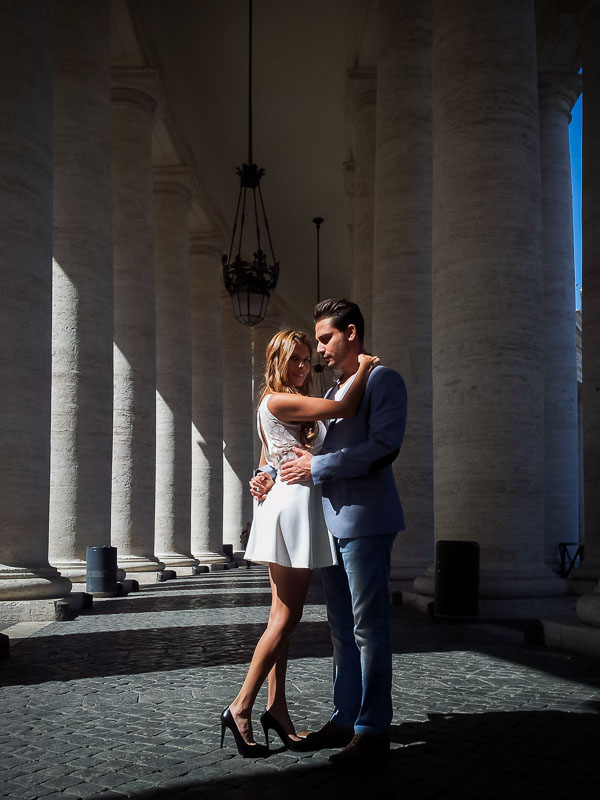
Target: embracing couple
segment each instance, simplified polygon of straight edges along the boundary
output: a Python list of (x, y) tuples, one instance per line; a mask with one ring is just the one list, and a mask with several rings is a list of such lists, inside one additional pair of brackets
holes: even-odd
[[(309, 396), (312, 348), (309, 336), (299, 331), (279, 331), (267, 346), (264, 388), (258, 405), (258, 429), (263, 447), (258, 471), (250, 483), (256, 506), (245, 558), (268, 564), (272, 595), (268, 626), (258, 642), (245, 680), (235, 700), (221, 713), (221, 747), (226, 729), (231, 731), (240, 754), (249, 758), (268, 755), (268, 732), (274, 730), (289, 750), (342, 749), (330, 756), (330, 761), (342, 765), (366, 762), (389, 753), (389, 728), (392, 718), (391, 684), (392, 670), (389, 579), (391, 550), (396, 533), (404, 529), (403, 515), (391, 467), (401, 445), (406, 421), (406, 391), (402, 376), (363, 352), (364, 321), (358, 305), (343, 299), (322, 301), (313, 309), (317, 350), (329, 367), (342, 373), (324, 399)], [(285, 689), (289, 637), (301, 618), (313, 568), (321, 568), (334, 655), (333, 715), (320, 730), (297, 735), (288, 712)], [(258, 691), (268, 676), (268, 704), (260, 719), (267, 741), (267, 746), (256, 743), (252, 728), (252, 710)]]

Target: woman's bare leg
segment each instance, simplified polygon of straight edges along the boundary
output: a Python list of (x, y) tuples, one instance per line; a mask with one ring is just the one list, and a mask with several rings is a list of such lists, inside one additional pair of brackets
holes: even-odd
[(288, 661), (289, 638), (279, 656), (275, 664), (268, 675), (268, 696), (266, 708), (283, 727), (284, 731), (295, 739), (295, 728), (289, 714), (286, 695), (286, 677)]
[[(268, 674), (273, 670), (275, 681), (274, 694), (277, 694), (277, 702), (281, 703), (281, 680), (285, 681), (285, 674), (287, 663), (287, 646), (289, 637), (301, 618), (307, 591), (310, 582), (311, 570), (286, 567), (271, 563), (269, 567), (272, 595), (272, 601), (268, 624), (256, 647), (244, 682), (238, 694), (230, 706), (230, 710), (243, 738), (248, 742), (253, 742), (251, 719), (252, 710), (256, 697)], [(275, 667), (279, 659), (285, 655), (280, 665)], [(283, 713), (277, 718), (284, 724)], [(285, 692), (282, 699), (285, 703)]]

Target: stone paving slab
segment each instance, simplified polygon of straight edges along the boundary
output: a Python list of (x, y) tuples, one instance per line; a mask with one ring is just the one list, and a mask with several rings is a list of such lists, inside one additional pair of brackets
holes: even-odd
[[(127, 597), (96, 600), (93, 612), (69, 622), (55, 622), (11, 644), (11, 657), (0, 664), (0, 797), (27, 800), (46, 798), (108, 800), (128, 797), (143, 800), (285, 798), (358, 798), (367, 795), (422, 800), (586, 798), (598, 797), (597, 749), (600, 738), (600, 662), (594, 659), (525, 645), (519, 629), (488, 626), (436, 624), (411, 609), (394, 607), (394, 718), (390, 763), (367, 770), (340, 770), (327, 763), (328, 751), (295, 754), (276, 746), (268, 759), (243, 759), (237, 756), (230, 731), (221, 750), (218, 716), (237, 691), (268, 615), (269, 593), (266, 569), (256, 566), (248, 570), (217, 572), (148, 587)], [(331, 649), (319, 581), (315, 574), (304, 616), (292, 643), (288, 693), (291, 711), (298, 729), (316, 728), (329, 717), (331, 688)], [(255, 725), (266, 698), (264, 688), (258, 699)]]

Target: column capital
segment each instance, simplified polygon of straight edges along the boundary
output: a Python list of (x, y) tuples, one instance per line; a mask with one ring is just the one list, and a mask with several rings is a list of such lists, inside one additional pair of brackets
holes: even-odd
[(153, 118), (156, 110), (156, 100), (151, 96), (142, 91), (135, 89), (123, 87), (111, 88), (111, 101), (113, 105), (136, 105), (146, 112), (150, 118)]
[(157, 74), (155, 70), (143, 68), (138, 69), (130, 68), (112, 68), (111, 73), (111, 98), (113, 102), (121, 102), (138, 104), (152, 115), (157, 110), (158, 100), (160, 96), (160, 86)]
[(550, 69), (540, 71), (538, 76), (540, 108), (555, 108), (565, 114), (570, 121), (571, 111), (581, 92), (582, 84), (582, 77), (573, 70), (555, 70)]
[(178, 194), (185, 198), (189, 205), (194, 194), (194, 186), (191, 174), (187, 167), (166, 167), (156, 166), (152, 168), (153, 184), (153, 194), (165, 193)]
[(217, 235), (213, 235), (191, 231), (189, 238), (189, 250), (190, 254), (195, 254), (211, 256), (218, 260), (220, 266), (220, 260), (223, 253), (223, 248), (221, 239)]
[(348, 108), (350, 115), (353, 120), (362, 112), (375, 107), (377, 91), (377, 72), (375, 68), (348, 69), (347, 78), (347, 98)]

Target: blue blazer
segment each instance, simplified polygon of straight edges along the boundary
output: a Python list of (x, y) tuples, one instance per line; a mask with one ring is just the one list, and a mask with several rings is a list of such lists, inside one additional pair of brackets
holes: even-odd
[(321, 452), (312, 458), (311, 469), (314, 484), (322, 484), (324, 514), (329, 531), (338, 538), (351, 538), (371, 535), (392, 534), (404, 529), (404, 518), (391, 464), (402, 443), (406, 422), (407, 400), (406, 387), (400, 374), (385, 366), (378, 366), (370, 374), (364, 396), (355, 417), (330, 421)]

